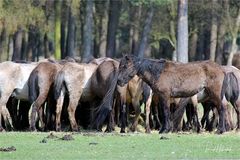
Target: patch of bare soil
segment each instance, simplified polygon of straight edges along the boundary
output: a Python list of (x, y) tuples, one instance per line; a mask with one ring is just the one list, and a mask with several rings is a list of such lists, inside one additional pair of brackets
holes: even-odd
[(97, 145), (99, 143), (95, 142), (90, 142), (89, 145)]
[(71, 136), (73, 135), (67, 134), (69, 135), (65, 135), (61, 138), (60, 139), (60, 140), (71, 141), (69, 140), (73, 140), (75, 139)]
[(52, 133), (51, 133), (45, 138), (51, 139), (58, 138), (60, 138)]
[(169, 140), (169, 138), (164, 136), (162, 136), (161, 135), (160, 140)]
[(3, 152), (9, 152), (16, 151), (16, 148), (13, 146), (9, 147), (4, 147), (0, 148), (0, 151)]

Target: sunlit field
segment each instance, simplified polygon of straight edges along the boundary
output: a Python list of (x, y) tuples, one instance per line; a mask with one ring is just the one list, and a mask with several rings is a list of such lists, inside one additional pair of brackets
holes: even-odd
[[(120, 134), (116, 132), (112, 133), (103, 133), (85, 132), (77, 133), (63, 132), (59, 133), (53, 132), (6, 132), (4, 133), (0, 133), (0, 145), (1, 149), (8, 147), (12, 147), (16, 149), (16, 151), (0, 152), (0, 159), (58, 159), (161, 159), (211, 159), (215, 158), (220, 159), (236, 159), (240, 157), (240, 134), (236, 132), (226, 133), (222, 135), (217, 135), (213, 133), (203, 133), (199, 134), (193, 133), (175, 133), (160, 135), (156, 132), (151, 134), (139, 133), (134, 133)], [(71, 140), (64, 140), (60, 139), (65, 135), (69, 135), (69, 139), (74, 138)]]

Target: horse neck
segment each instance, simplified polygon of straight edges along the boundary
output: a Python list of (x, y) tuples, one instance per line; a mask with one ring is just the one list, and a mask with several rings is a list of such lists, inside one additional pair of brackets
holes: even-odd
[(150, 86), (152, 86), (159, 78), (162, 71), (164, 67), (164, 63), (156, 61), (146, 59), (145, 58), (139, 66), (139, 68), (137, 74), (137, 75)]

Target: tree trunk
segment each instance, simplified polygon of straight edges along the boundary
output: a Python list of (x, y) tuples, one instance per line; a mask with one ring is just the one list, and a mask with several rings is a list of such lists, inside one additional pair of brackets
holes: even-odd
[(177, 43), (176, 40), (176, 27), (175, 23), (176, 15), (177, 15), (175, 9), (175, 5), (174, 1), (171, 1), (170, 4), (169, 8), (168, 8), (170, 16), (170, 37), (169, 41), (174, 49), (174, 50), (172, 54), (172, 59), (173, 61), (177, 61), (176, 48)]
[(130, 40), (129, 38), (130, 53), (135, 54), (136, 54), (138, 50), (139, 34), (139, 29), (141, 13), (141, 6), (133, 6), (130, 10), (130, 22), (132, 22), (130, 26)]
[(13, 35), (9, 35), (8, 42), (8, 56), (7, 60), (12, 60), (13, 52), (14, 48), (13, 50), (14, 47), (12, 46), (14, 46), (13, 41)]
[(65, 58), (66, 55), (65, 50), (65, 36), (66, 22), (67, 21), (63, 20), (61, 22), (61, 58)]
[(4, 56), (6, 56), (6, 54), (7, 54), (5, 50), (6, 46), (5, 47), (6, 43), (6, 39), (7, 35), (6, 33), (6, 29), (7, 28), (3, 27), (1, 32), (0, 39), (0, 61), (2, 62), (4, 59), (5, 61)]
[(215, 61), (216, 48), (217, 44), (217, 17), (216, 13), (217, 14), (214, 9), (214, 8), (217, 4), (217, 0), (212, 0), (212, 5), (213, 9), (212, 11), (211, 30), (210, 46), (210, 60)]
[(217, 53), (216, 57), (216, 61), (218, 64), (222, 64), (223, 54), (224, 41), (224, 37), (226, 30), (225, 31), (225, 26), (221, 21), (219, 27), (218, 31), (217, 44), (217, 50), (216, 54)]
[(228, 59), (227, 65), (232, 65), (232, 60), (234, 55), (237, 51), (238, 50), (238, 46), (236, 40), (237, 42), (238, 33), (240, 25), (240, 9), (238, 9), (238, 15), (235, 21), (235, 23), (232, 34), (232, 44), (230, 53)]
[[(223, 50), (224, 44), (224, 39), (226, 32), (225, 20), (221, 19), (219, 22), (218, 26), (217, 43), (217, 50), (216, 61), (218, 64), (222, 64), (223, 62), (223, 56), (224, 48)], [(227, 11), (229, 7), (229, 1), (227, 0), (222, 0), (222, 6), (224, 11), (223, 14), (220, 16), (226, 17), (226, 13), (225, 11)]]
[(26, 31), (23, 31), (22, 47), (21, 52), (21, 60), (27, 60), (27, 36)]
[(70, 10), (70, 6), (67, 5), (67, 1), (63, 1), (62, 3), (61, 16), (61, 58), (63, 59), (67, 56), (66, 53), (67, 55), (66, 50), (66, 26), (68, 19), (68, 15), (70, 11), (68, 10)]
[(111, 0), (110, 0), (109, 15), (108, 25), (107, 38), (106, 56), (108, 57), (112, 57), (115, 55), (116, 49), (115, 51), (116, 43), (116, 34), (118, 26), (118, 25), (120, 14), (121, 7), (122, 3), (121, 1)]
[(73, 57), (77, 56), (75, 54), (75, 44), (74, 46), (75, 42), (75, 18), (72, 14), (72, 12), (71, 7), (69, 10), (68, 25), (67, 41), (66, 50), (66, 54), (67, 52), (66, 56)]
[(57, 59), (61, 59), (61, 1), (59, 0), (54, 1), (55, 5), (54, 3), (55, 7), (55, 24), (54, 39), (55, 49), (54, 53), (54, 57)]
[(197, 45), (198, 35), (197, 31), (194, 31), (194, 32), (190, 38), (189, 54), (189, 59), (190, 61), (194, 61), (196, 56), (197, 49)]
[(230, 65), (228, 66), (232, 65), (232, 60), (234, 55), (237, 51), (238, 46), (236, 42), (237, 41), (237, 37), (233, 37), (232, 39), (232, 43), (230, 44), (232, 44), (230, 53), (228, 58), (227, 65)]
[(105, 57), (106, 55), (106, 51), (107, 39), (107, 35), (108, 19), (108, 12), (107, 12), (109, 4), (108, 1), (104, 1), (102, 2), (103, 4), (104, 9), (105, 7), (104, 11), (102, 8), (100, 12), (102, 12), (100, 20), (100, 30), (99, 28), (100, 32), (99, 45), (99, 51), (100, 57)]
[(142, 57), (144, 57), (144, 53), (146, 48), (148, 36), (151, 28), (151, 25), (153, 14), (154, 11), (152, 6), (151, 6), (148, 11), (147, 13), (147, 17), (146, 17), (144, 26), (141, 38), (141, 41), (139, 45), (138, 53), (138, 57), (144, 58)]
[(18, 29), (15, 33), (13, 37), (13, 43), (14, 47), (13, 45), (14, 48), (12, 57), (12, 61), (17, 61), (21, 59), (21, 54), (22, 40), (23, 32), (22, 34), (22, 29)]
[(178, 17), (177, 34), (177, 58), (179, 62), (187, 63), (188, 61), (188, 0), (178, 0)]
[(93, 35), (93, 0), (90, 0), (86, 1), (86, 3), (85, 22), (83, 30), (83, 51), (82, 49), (83, 58), (89, 59), (92, 55), (92, 51), (93, 37), (92, 39)]
[(49, 58), (50, 57), (49, 44), (48, 37), (48, 33), (46, 32), (44, 36), (44, 43), (43, 41), (44, 45), (44, 56), (45, 58)]

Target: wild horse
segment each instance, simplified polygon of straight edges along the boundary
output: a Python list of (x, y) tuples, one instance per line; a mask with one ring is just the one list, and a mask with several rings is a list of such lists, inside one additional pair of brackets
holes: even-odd
[(146, 133), (150, 133), (150, 126), (149, 121), (150, 111), (150, 107), (152, 99), (152, 92), (149, 86), (144, 82), (136, 75), (129, 81), (127, 85), (122, 88), (119, 86), (117, 86), (118, 91), (120, 95), (119, 99), (121, 100), (121, 107), (120, 105), (121, 111), (120, 117), (121, 121), (121, 133), (125, 133), (125, 129), (127, 122), (128, 118), (127, 113), (129, 111), (129, 107), (132, 106), (134, 110), (135, 114), (134, 118), (133, 123), (130, 129), (134, 132), (136, 129), (141, 111), (141, 105), (143, 102), (145, 106), (146, 116), (145, 125)]
[(224, 106), (222, 104), (221, 100), (223, 96), (221, 91), (225, 89), (223, 87), (223, 82), (225, 79), (225, 75), (220, 66), (217, 64), (211, 61), (193, 62), (184, 64), (182, 63), (174, 62), (162, 59), (158, 60), (146, 59), (141, 59), (131, 55), (126, 55), (121, 59), (120, 63), (118, 79), (117, 83), (122, 86), (128, 82), (133, 76), (137, 74), (141, 78), (152, 88), (153, 92), (159, 96), (161, 105), (163, 108), (164, 121), (160, 133), (167, 132), (171, 131), (170, 120), (170, 98), (176, 98), (189, 97), (196, 94), (204, 89), (207, 91), (209, 98), (216, 106), (220, 116), (219, 119), (218, 133), (222, 133), (225, 132), (224, 116), (225, 110)]
[(41, 129), (45, 129), (45, 124), (43, 118), (43, 106), (46, 101), (48, 101), (47, 113), (47, 117), (46, 121), (48, 125), (50, 117), (49, 110), (53, 108), (52, 107), (53, 103), (51, 99), (53, 99), (51, 92), (54, 80), (55, 80), (56, 74), (60, 71), (63, 66), (63, 62), (60, 63), (52, 61), (48, 61), (50, 62), (43, 62), (37, 65), (36, 67), (31, 73), (28, 82), (29, 87), (30, 85), (29, 94), (29, 99), (32, 104), (32, 108), (30, 126), (30, 130), (34, 131), (35, 129), (36, 131), (35, 123), (36, 125), (36, 112), (38, 113), (40, 121), (41, 121)]
[(32, 70), (36, 67), (37, 63), (17, 63), (13, 62), (8, 61), (0, 63), (0, 69), (1, 67), (0, 74), (0, 131), (3, 130), (1, 121), (1, 117), (2, 115), (6, 125), (7, 127), (10, 123), (11, 128), (13, 128), (12, 124), (12, 120), (8, 110), (6, 107), (7, 102), (10, 96), (12, 96), (18, 99), (23, 100), (28, 100), (28, 88), (27, 81)]

